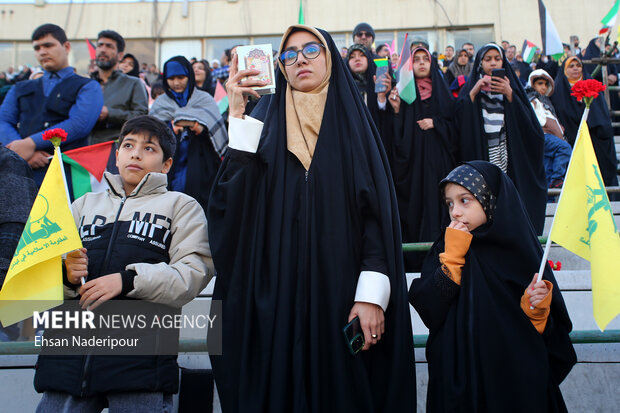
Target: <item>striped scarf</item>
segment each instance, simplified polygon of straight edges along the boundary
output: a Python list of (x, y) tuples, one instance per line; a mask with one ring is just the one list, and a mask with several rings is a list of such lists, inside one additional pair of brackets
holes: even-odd
[(488, 92), (480, 91), (480, 99), (484, 128), (484, 132), (488, 145), (489, 161), (499, 167), (505, 173), (507, 173), (508, 160), (507, 147), (506, 132), (504, 120), (504, 96), (501, 94), (495, 94)]

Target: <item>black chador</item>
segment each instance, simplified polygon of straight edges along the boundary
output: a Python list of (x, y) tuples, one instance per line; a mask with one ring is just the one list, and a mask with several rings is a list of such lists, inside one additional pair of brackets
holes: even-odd
[[(375, 88), (375, 83), (374, 78), (377, 68), (374, 58), (379, 58), (362, 45), (353, 45), (349, 50), (349, 54), (354, 50), (358, 50), (365, 54), (368, 64), (367, 72), (355, 74), (350, 68), (348, 62), (348, 57), (345, 63), (351, 74), (352, 75), (358, 90), (370, 113), (372, 119), (378, 131), (380, 136), (389, 160), (391, 162), (390, 156), (392, 152), (390, 145), (391, 144), (393, 129), (393, 119), (394, 113), (392, 107), (387, 101), (384, 109), (379, 109), (378, 98)], [(391, 69), (388, 73), (392, 75)], [(376, 80), (380, 82), (381, 78)]]
[(447, 181), (465, 185), (468, 190), (487, 201), (487, 222), (472, 230), (473, 237), (465, 256), (459, 284), (446, 274), (438, 255), (446, 250), (444, 234), (434, 245), (424, 265), (421, 278), (413, 281), (410, 291), (410, 300), (429, 329), (426, 351), (429, 374), (427, 398), (427, 412), (567, 412), (559, 386), (576, 362), (576, 356), (569, 337), (572, 325), (552, 270), (546, 265), (543, 278), (553, 284), (549, 314), (540, 334), (520, 305), (521, 298), (539, 267), (543, 252), (520, 198), (511, 180), (495, 165), (482, 161), (473, 161), (458, 168), (471, 168), (469, 173), (460, 175), (470, 179), (457, 182), (450, 179), (453, 173), (448, 176)]
[[(591, 104), (587, 122), (592, 142), (603, 180), (606, 186), (618, 186), (617, 171), (617, 159), (614, 141), (614, 135), (607, 104), (602, 92)], [(574, 145), (585, 106), (585, 102), (578, 102), (575, 97), (571, 95), (571, 86), (565, 74), (565, 68), (574, 60), (582, 63), (577, 57), (569, 57), (562, 65), (555, 80), (555, 91), (551, 98), (560, 122), (565, 128), (565, 135), (568, 142)], [(591, 79), (589, 75), (582, 64), (582, 79)]]
[[(418, 242), (431, 242), (436, 240), (440, 232), (442, 222), (448, 218), (437, 193), (437, 185), (455, 165), (454, 157), (456, 133), (453, 122), (454, 108), (454, 100), (443, 79), (435, 59), (431, 59), (430, 76), (426, 82), (432, 84), (432, 91), (430, 96), (421, 93), (420, 87), (416, 86), (416, 99), (411, 105), (401, 100), (400, 110), (395, 121), (395, 131), (392, 143), (392, 171), (398, 200), (403, 242), (407, 243)], [(405, 253), (405, 267), (407, 271), (419, 271), (425, 253)], [(432, 119), (434, 127), (424, 131), (417, 122), (428, 118)], [(417, 83), (422, 79), (416, 79)]]
[[(215, 379), (224, 412), (302, 413), (307, 412), (406, 412), (415, 411), (415, 371), (411, 324), (403, 266), (398, 211), (387, 160), (378, 136), (354, 82), (328, 33), (303, 26), (293, 26), (290, 30), (303, 30), (325, 39), (325, 51), (331, 55), (331, 70), (322, 120), (315, 149), (308, 168), (287, 147), (287, 83), (281, 71), (276, 72), (276, 94), (261, 98), (252, 116), (264, 123), (257, 152), (251, 153), (230, 148), (219, 171), (208, 207), (210, 243), (217, 273), (213, 299), (222, 300), (223, 355), (211, 357)], [(353, 304), (360, 271), (376, 271), (388, 276), (391, 292), (385, 316), (385, 333), (379, 343), (353, 357), (346, 348), (343, 331)]]
[[(503, 127), (507, 148), (507, 174), (513, 181), (523, 201), (537, 234), (542, 234), (545, 216), (547, 193), (547, 186), (543, 162), (544, 144), (544, 136), (535, 114), (522, 86), (501, 50), (503, 68), (512, 88), (512, 103), (503, 98)], [(489, 44), (479, 50), (475, 59), (472, 74), (460, 92), (456, 107), (457, 128), (460, 132), (459, 143), (460, 161), (481, 160), (489, 160), (489, 147), (490, 141), (485, 131), (485, 122), (482, 109), (482, 92), (478, 94), (473, 103), (470, 98), (470, 91), (483, 74), (481, 64), (484, 55), (492, 48), (501, 49), (496, 44)]]

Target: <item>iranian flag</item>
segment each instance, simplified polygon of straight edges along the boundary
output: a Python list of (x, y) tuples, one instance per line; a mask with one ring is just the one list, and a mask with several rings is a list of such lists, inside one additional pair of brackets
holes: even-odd
[(69, 166), (69, 173), (67, 178), (72, 194), (72, 200), (76, 199), (88, 192), (101, 192), (107, 190), (107, 184), (103, 179), (103, 175), (106, 170), (111, 172), (118, 173), (115, 163), (115, 141), (111, 141), (83, 147), (67, 151), (62, 153), (62, 159), (65, 164)]
[(531, 63), (536, 53), (537, 47), (534, 43), (531, 42), (526, 39), (523, 44), (522, 51), (521, 55), (522, 55), (524, 61), (528, 63)]
[(214, 99), (218, 107), (221, 115), (228, 109), (229, 104), (226, 90), (224, 88), (219, 81), (216, 84), (216, 88), (215, 92)]
[(599, 32), (599, 36), (602, 36), (608, 34), (616, 23), (616, 21), (620, 5), (620, 0), (616, 0), (612, 8), (607, 14), (601, 21), (603, 25)]
[(397, 83), (396, 87), (402, 100), (410, 104), (416, 99), (416, 91), (413, 71), (411, 55), (409, 48), (409, 44), (407, 40), (409, 34), (406, 34), (398, 66), (395, 72)]

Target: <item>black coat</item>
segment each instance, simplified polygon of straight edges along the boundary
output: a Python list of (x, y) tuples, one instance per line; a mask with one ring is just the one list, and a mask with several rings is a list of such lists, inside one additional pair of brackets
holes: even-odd
[[(431, 68), (432, 84), (433, 90), (430, 98), (423, 101), (416, 84), (417, 99), (411, 104), (401, 101), (401, 108), (396, 120), (396, 128), (392, 142), (392, 172), (399, 205), (403, 242), (433, 242), (439, 235), (442, 223), (448, 218), (437, 190), (437, 184), (455, 167), (456, 129), (453, 122), (454, 110), (454, 100), (443, 79), (435, 59), (432, 59)], [(405, 253), (406, 271), (419, 271), (425, 254), (421, 253)], [(416, 121), (431, 117), (434, 125), (434, 129), (422, 130)]]
[[(287, 148), (285, 116), (286, 102), (286, 82), (281, 73), (276, 74), (276, 94), (262, 97), (252, 116), (265, 122), (257, 153), (243, 152), (229, 148), (214, 186), (208, 209), (209, 237), (217, 275), (213, 298), (223, 303), (223, 356), (210, 356), (223, 412), (402, 412), (415, 410), (415, 371), (411, 324), (406, 295), (406, 281), (403, 269), (398, 212), (386, 156), (365, 106), (330, 36), (322, 31), (332, 57), (332, 71), (322, 124), (312, 162), (308, 172)], [(361, 270), (378, 271), (388, 276), (391, 287), (389, 306), (385, 314), (385, 334), (380, 342), (368, 351), (352, 356), (346, 347), (342, 330), (354, 303), (357, 281)]]
[[(508, 152), (508, 175), (513, 181), (526, 207), (537, 234), (542, 234), (545, 216), (547, 192), (547, 185), (543, 162), (544, 144), (544, 135), (531, 105), (520, 82), (503, 55), (503, 67), (510, 82), (513, 94), (511, 103), (504, 99), (504, 115)], [(457, 126), (460, 132), (459, 141), (459, 156), (461, 161), (488, 160), (488, 143), (484, 135), (484, 126), (479, 94), (472, 103), (469, 92), (480, 78), (481, 59), (491, 46), (486, 46), (478, 51), (471, 76), (460, 92), (456, 107)]]
[[(617, 186), (617, 157), (614, 142), (614, 136), (608, 106), (602, 93), (591, 104), (587, 122), (592, 142), (603, 180), (606, 186)], [(560, 122), (565, 128), (565, 137), (570, 144), (574, 145), (577, 135), (582, 115), (585, 108), (585, 103), (577, 101), (575, 97), (571, 96), (571, 86), (566, 77), (563, 64), (558, 72), (555, 82), (555, 90), (551, 98)], [(583, 73), (583, 79), (589, 79), (589, 75), (584, 66)]]
[(427, 399), (427, 412), (567, 412), (558, 386), (576, 363), (576, 356), (569, 337), (572, 326), (560, 291), (551, 269), (546, 265), (543, 278), (553, 283), (551, 311), (543, 334), (538, 333), (520, 306), (520, 299), (539, 267), (543, 252), (520, 198), (511, 180), (497, 167), (487, 162), (476, 161), (468, 163), (481, 173), (497, 200), (491, 223), (484, 224), (472, 231), (473, 238), (465, 259), (460, 285), (456, 284), (441, 271), (438, 255), (445, 250), (444, 236), (435, 243), (425, 263), (421, 278), (413, 281), (410, 291), (410, 300), (429, 329), (429, 337), (426, 348), (429, 376)]

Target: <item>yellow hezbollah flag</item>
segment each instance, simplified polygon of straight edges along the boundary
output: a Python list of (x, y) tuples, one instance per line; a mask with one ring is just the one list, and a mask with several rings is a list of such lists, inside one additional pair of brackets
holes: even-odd
[(596, 323), (602, 331), (620, 312), (620, 238), (593, 148), (587, 124), (583, 122), (577, 142), (574, 148), (571, 162), (566, 175), (561, 199), (558, 205), (552, 231), (550, 235), (552, 241), (591, 262), (593, 306), (593, 312)]
[(32, 316), (34, 311), (44, 311), (63, 303), (62, 263), (61, 258), (62, 254), (82, 247), (75, 223), (69, 207), (63, 172), (59, 160), (59, 151), (56, 151), (42, 184), (17, 247), (0, 293), (0, 321), (7, 326)]

